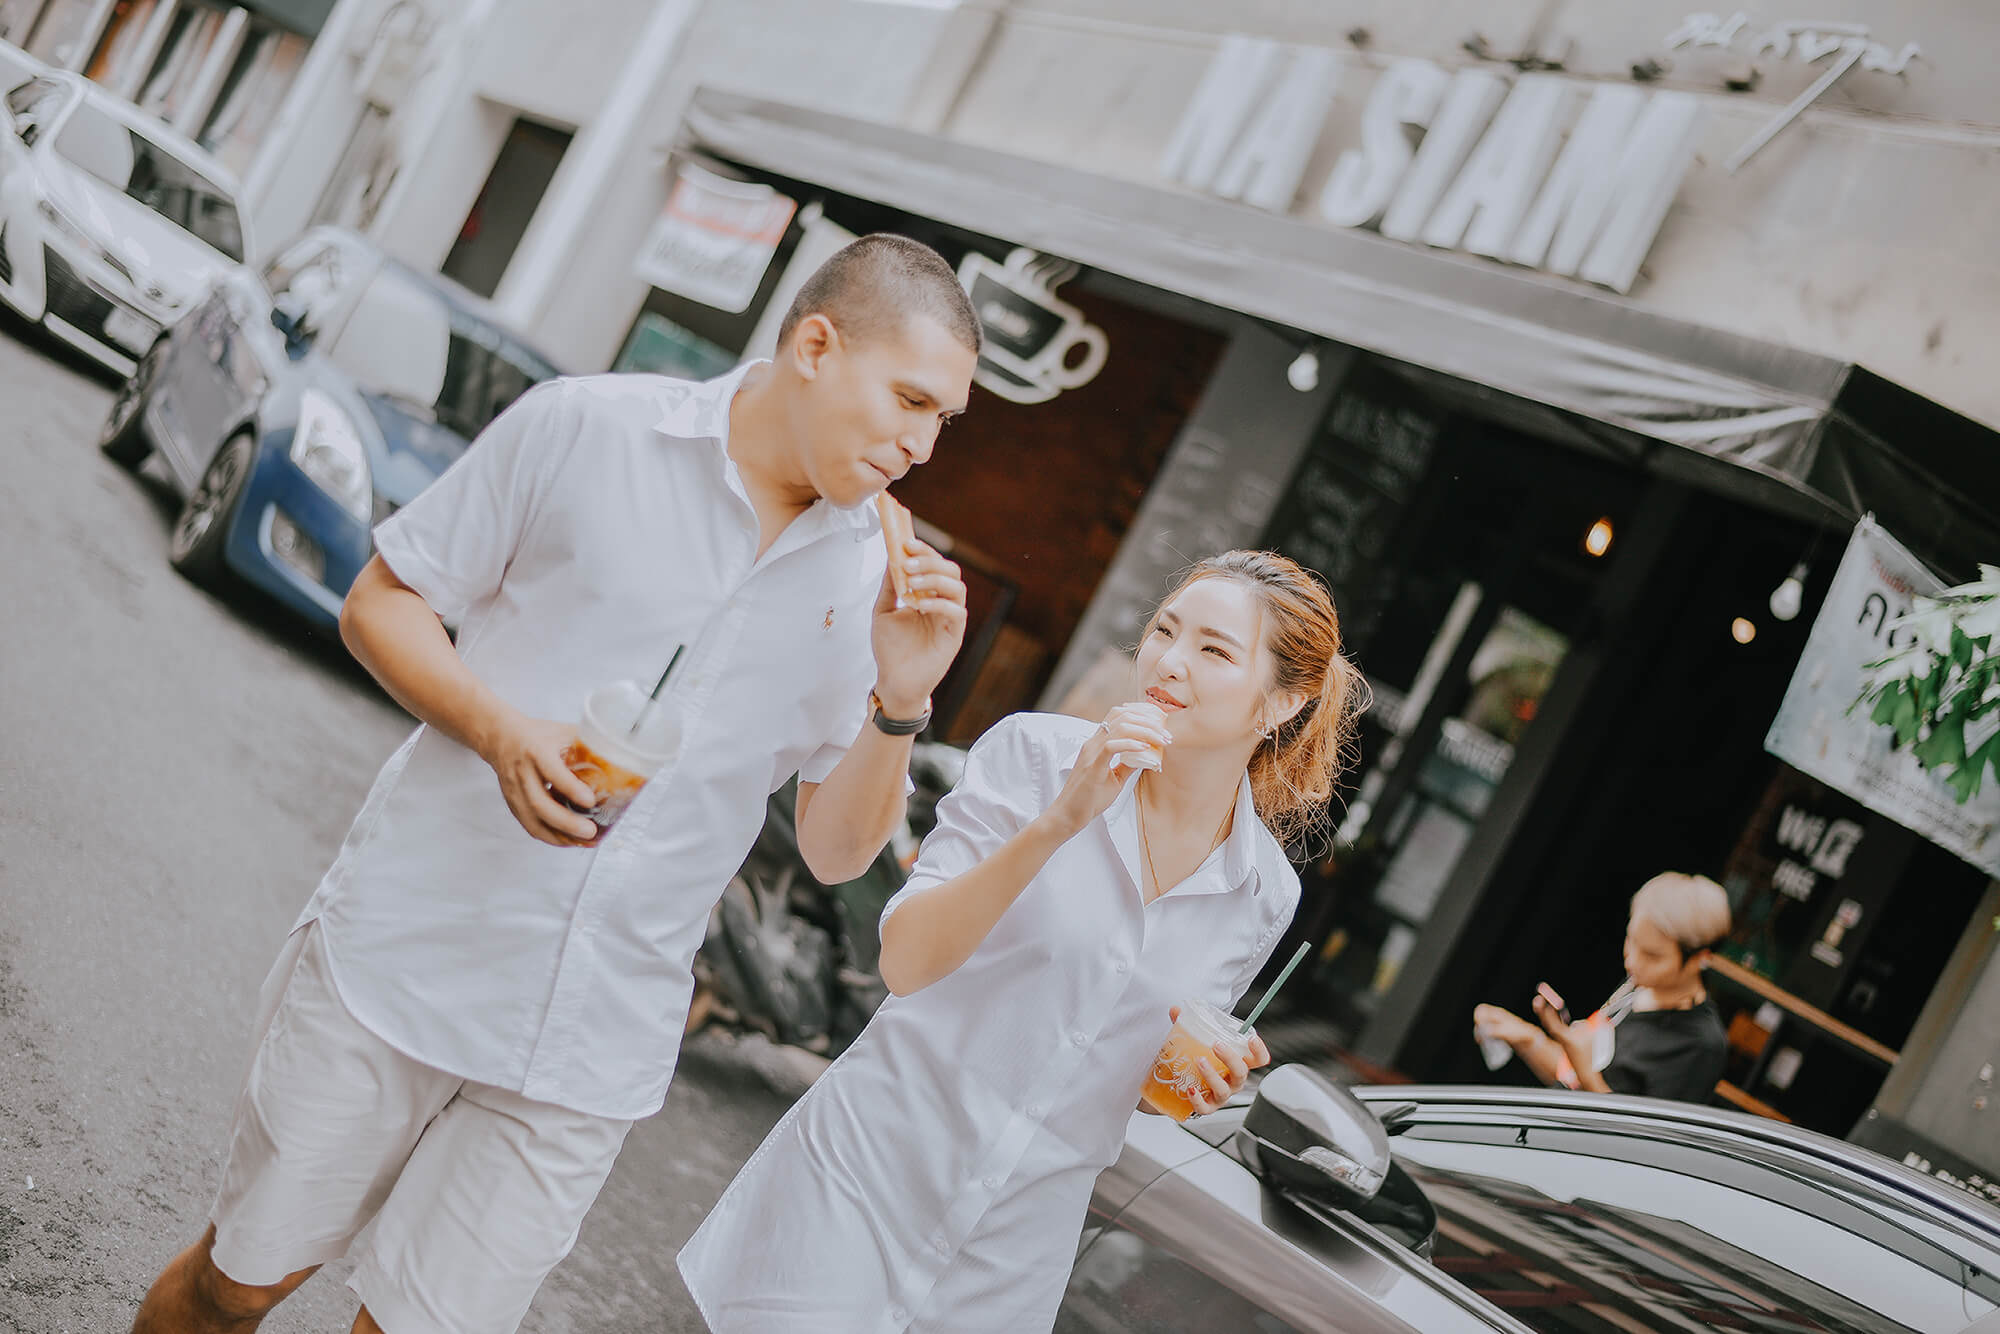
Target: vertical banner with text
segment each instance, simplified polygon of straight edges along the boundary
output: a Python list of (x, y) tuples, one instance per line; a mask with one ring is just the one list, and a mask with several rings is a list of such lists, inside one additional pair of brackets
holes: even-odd
[(1913, 598), (1941, 591), (1942, 583), (1871, 518), (1865, 516), (1854, 531), (1765, 744), (1769, 753), (1907, 827), (1991, 875), (2000, 876), (2000, 784), (1990, 785), (1962, 806), (1938, 776), (1923, 769), (1907, 749), (1891, 750), (1891, 729), (1872, 721), (1868, 707), (1851, 708), (1863, 688), (1863, 666), (1887, 656), (1904, 642), (1895, 620), (1911, 609)]

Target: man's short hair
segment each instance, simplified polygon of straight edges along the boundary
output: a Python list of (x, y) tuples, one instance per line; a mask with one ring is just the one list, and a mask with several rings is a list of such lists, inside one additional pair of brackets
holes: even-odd
[(975, 354), (982, 348), (982, 328), (969, 298), (949, 264), (933, 248), (901, 235), (877, 233), (861, 237), (838, 251), (807, 279), (792, 302), (778, 334), (778, 347), (785, 348), (802, 319), (814, 314), (824, 315), (846, 338), (859, 341), (900, 330), (911, 317), (931, 318)]

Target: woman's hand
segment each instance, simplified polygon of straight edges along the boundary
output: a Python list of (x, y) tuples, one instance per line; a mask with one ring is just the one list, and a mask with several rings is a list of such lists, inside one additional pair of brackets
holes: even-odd
[(1536, 1039), (1540, 1035), (1534, 1025), (1502, 1007), (1482, 1003), (1474, 1009), (1473, 1018), (1475, 1034), (1499, 1039), (1517, 1050)]
[[(1190, 1091), (1189, 1099), (1196, 1116), (1205, 1115), (1221, 1109), (1245, 1086), (1250, 1071), (1270, 1064), (1271, 1054), (1259, 1035), (1250, 1036), (1248, 1060), (1229, 1048), (1217, 1046), (1197, 1064), (1207, 1088)], [(1181, 1008), (1170, 1006), (1170, 1020), (1177, 1021)]]
[(1122, 789), (1131, 768), (1156, 767), (1159, 755), (1171, 741), (1164, 710), (1148, 700), (1119, 705), (1110, 711), (1100, 729), (1086, 741), (1064, 787), (1047, 813), (1067, 837), (1075, 835), (1107, 809)]
[(1533, 1001), (1534, 1011), (1544, 1030), (1566, 1050), (1570, 1050), (1575, 1024), (1565, 1021), (1556, 1007), (1545, 996), (1537, 994)]

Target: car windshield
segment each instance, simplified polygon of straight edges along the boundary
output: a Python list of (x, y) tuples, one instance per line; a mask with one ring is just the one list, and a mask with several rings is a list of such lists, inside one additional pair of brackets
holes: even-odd
[(455, 321), (450, 336), (444, 385), (434, 406), (439, 422), (470, 440), (536, 382), (555, 377), (555, 369), (510, 347), (490, 329), (469, 319)]
[(1562, 1152), (1549, 1131), (1535, 1141), (1477, 1142), (1482, 1133), (1441, 1128), (1398, 1136), (1395, 1154), (1439, 1214), (1434, 1264), (1540, 1334), (1633, 1334), (1719, 1328), (1777, 1334), (1906, 1334), (1910, 1331), (1957, 1331), (1994, 1309), (2000, 1290), (1976, 1278), (1953, 1255), (1826, 1193), (1741, 1162), (1658, 1145), (1631, 1147), (1613, 1137), (1581, 1138)]
[(492, 325), (452, 305), (433, 288), (392, 265), (379, 269), (349, 314), (331, 348), (330, 357), (364, 391), (392, 401), (406, 411), (431, 418), (468, 441), (532, 385), (557, 374), (554, 368), (526, 351)]
[(241, 227), (235, 203), (222, 189), (164, 147), (85, 100), (74, 109), (55, 141), (55, 151), (64, 159), (143, 204), (229, 258), (239, 262), (244, 258)]

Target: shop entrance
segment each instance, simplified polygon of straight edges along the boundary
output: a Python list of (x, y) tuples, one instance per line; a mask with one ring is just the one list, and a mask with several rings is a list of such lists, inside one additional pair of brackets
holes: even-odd
[(485, 182), (460, 231), (440, 270), (476, 294), (493, 296), (572, 140), (571, 132), (517, 117), (513, 123)]
[(1374, 688), (1374, 705), (1363, 717), (1359, 764), (1333, 853), (1320, 848), (1305, 873), (1306, 895), (1292, 934), (1320, 945), (1309, 987), (1317, 1037), (1344, 1049), (1358, 1045), (1403, 976), (1485, 823), (1509, 816), (1495, 804), (1531, 735), (1541, 728), (1542, 703), (1579, 639), (1589, 639), (1597, 586), (1624, 555), (1620, 542), (1640, 493), (1639, 480), (1618, 465), (1476, 420), (1446, 414), (1383, 366), (1364, 359), (1345, 385), (1267, 540), (1325, 575), (1334, 589), (1350, 648)]
[[(1814, 560), (1802, 614), (1788, 623), (1771, 615), (1770, 592), (1806, 552), (1838, 553), (1841, 539), (1722, 496), (1599, 466), (1569, 451), (1514, 440), (1507, 455), (1534, 459), (1535, 496), (1454, 502), (1412, 531), (1421, 546), (1410, 567), (1479, 586), (1478, 595), (1455, 594), (1430, 641), (1458, 644), (1432, 692), (1392, 630), (1398, 615), (1421, 627), (1415, 606), (1389, 615), (1363, 662), (1393, 687), (1409, 676), (1438, 730), (1410, 724), (1390, 739), (1386, 707), (1361, 793), (1374, 799), (1362, 838), (1331, 870), (1321, 973), (1331, 1015), (1360, 1029), (1362, 1050), (1416, 1078), (1456, 1081), (1524, 1080), (1518, 1066), (1490, 1075), (1469, 1035), (1472, 1006), (1489, 1000), (1526, 1014), (1535, 985), (1546, 980), (1586, 1014), (1622, 980), (1620, 945), (1631, 894), (1664, 869), (1706, 874), (1723, 883), (1735, 906), (1736, 929), (1708, 983), (1730, 1030), (1732, 1056), (1719, 1096), (1747, 1109), (1845, 1135), (1869, 1105), (1976, 906), (1986, 878), (1974, 868), (1777, 761), (1762, 748), (1838, 556)], [(1546, 534), (1511, 554), (1451, 532), (1451, 524), (1480, 528), (1479, 510), (1518, 507), (1518, 532)], [(1604, 559), (1576, 558), (1578, 536), (1594, 523), (1573, 506), (1598, 496), (1615, 532)], [(1447, 430), (1438, 482), (1450, 496), (1482, 475), (1452, 461)], [(1412, 773), (1397, 748), (1426, 758)], [(1483, 486), (1503, 485), (1487, 463)], [(1514, 664), (1496, 685), (1495, 663)]]

